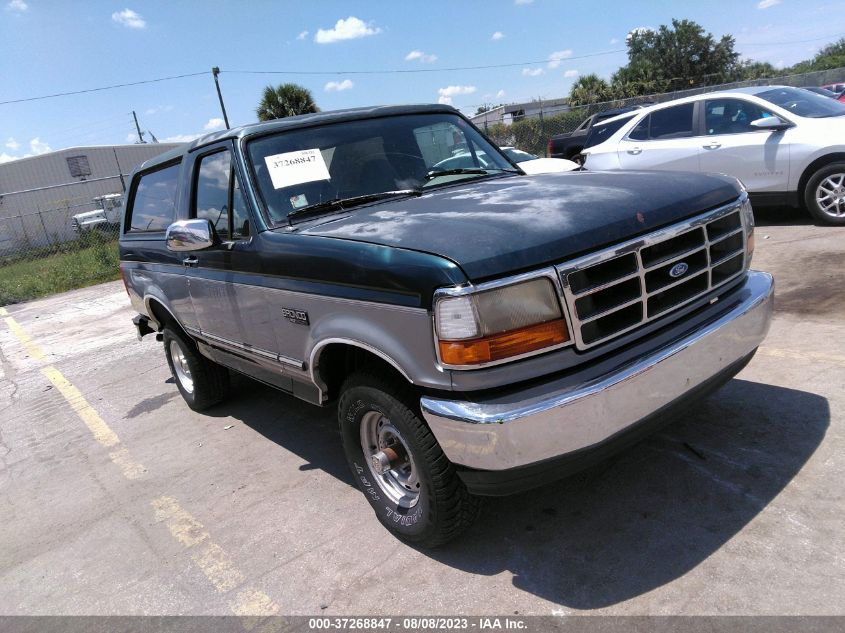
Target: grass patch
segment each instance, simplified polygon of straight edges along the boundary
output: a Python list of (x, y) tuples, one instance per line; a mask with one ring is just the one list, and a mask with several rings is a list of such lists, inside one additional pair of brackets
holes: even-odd
[(116, 240), (94, 242), (76, 249), (42, 256), (36, 259), (26, 259), (1, 263), (0, 268), (0, 306), (7, 305), (112, 280), (119, 279), (119, 254)]

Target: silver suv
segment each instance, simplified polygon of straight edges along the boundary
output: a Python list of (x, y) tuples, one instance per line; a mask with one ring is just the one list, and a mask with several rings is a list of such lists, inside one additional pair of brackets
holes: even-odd
[[(747, 189), (755, 206), (769, 204), (803, 205), (819, 222), (845, 226), (845, 104), (800, 88), (781, 86), (758, 86), (698, 95), (645, 108), (632, 115), (628, 113), (603, 122), (598, 128), (626, 122), (605, 140), (584, 150), (585, 168), (591, 170), (664, 170), (723, 173), (740, 179)], [(600, 135), (600, 129), (594, 129), (593, 136)]]

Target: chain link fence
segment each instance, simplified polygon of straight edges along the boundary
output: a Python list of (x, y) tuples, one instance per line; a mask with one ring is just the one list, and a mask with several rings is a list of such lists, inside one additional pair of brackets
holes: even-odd
[(541, 156), (546, 156), (548, 140), (554, 135), (573, 132), (591, 115), (606, 110), (636, 105), (660, 103), (698, 94), (747, 86), (786, 85), (800, 87), (845, 82), (845, 67), (830, 70), (794, 75), (745, 81), (683, 89), (662, 93), (608, 101), (575, 107), (567, 106), (566, 99), (540, 100), (524, 103), (500, 106), (470, 118), (499, 146), (511, 146)]
[(119, 260), (117, 243), (122, 208), (120, 204), (122, 194), (110, 194), (86, 201), (66, 199), (60, 206), (44, 209), (40, 208), (0, 218), (0, 306), (117, 278)]

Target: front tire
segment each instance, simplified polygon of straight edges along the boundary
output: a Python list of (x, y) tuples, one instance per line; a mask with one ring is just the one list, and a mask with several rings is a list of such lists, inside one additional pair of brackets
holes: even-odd
[(162, 330), (162, 338), (169, 367), (181, 395), (190, 408), (196, 411), (202, 411), (223, 400), (228, 395), (230, 382), (228, 370), (201, 355), (194, 342), (181, 332), (169, 325)]
[(804, 200), (806, 208), (815, 219), (821, 223), (840, 226), (845, 225), (845, 162), (836, 162), (825, 166), (818, 170), (808, 181), (804, 193)]
[(338, 415), (344, 450), (354, 478), (381, 523), (397, 537), (407, 542), (425, 547), (434, 547), (456, 537), (474, 522), (480, 509), (480, 499), (469, 493), (427, 426), (415, 412), (414, 398), (405, 385), (368, 373), (354, 373), (344, 384), (338, 408)]

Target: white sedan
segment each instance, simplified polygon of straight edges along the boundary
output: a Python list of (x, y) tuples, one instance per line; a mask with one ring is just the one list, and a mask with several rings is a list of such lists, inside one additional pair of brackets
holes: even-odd
[[(527, 174), (531, 175), (564, 172), (572, 171), (581, 168), (578, 164), (572, 161), (564, 159), (548, 158), (539, 157), (510, 146), (506, 146), (499, 148)], [(469, 152), (463, 151), (434, 165), (432, 170), (443, 170), (459, 168), (487, 167), (492, 164), (483, 151), (478, 151), (476, 155), (481, 165), (475, 165)]]
[(788, 204), (796, 207), (802, 204), (818, 221), (845, 226), (845, 104), (802, 89), (783, 86), (759, 86), (710, 93), (659, 104), (606, 120), (592, 129), (583, 153), (587, 170), (659, 170), (717, 172), (736, 177), (745, 185), (754, 204)]

